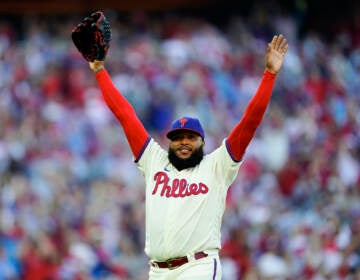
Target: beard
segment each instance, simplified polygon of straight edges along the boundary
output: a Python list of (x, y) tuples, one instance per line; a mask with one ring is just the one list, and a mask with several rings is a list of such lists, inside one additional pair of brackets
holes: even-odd
[(170, 162), (177, 170), (181, 171), (181, 170), (189, 168), (194, 167), (200, 163), (203, 158), (204, 153), (203, 150), (203, 146), (202, 146), (195, 150), (194, 150), (190, 157), (186, 159), (179, 158), (175, 153), (175, 150), (169, 147), (168, 152), (168, 158)]

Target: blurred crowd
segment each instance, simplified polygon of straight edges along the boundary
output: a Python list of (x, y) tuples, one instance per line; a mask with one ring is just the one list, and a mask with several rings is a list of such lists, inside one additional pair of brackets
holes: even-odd
[[(248, 149), (238, 177), (229, 190), (222, 231), (223, 248), (221, 252), (224, 280), (251, 279), (360, 279), (360, 15), (338, 25), (332, 40), (326, 40), (318, 33), (310, 30), (300, 35), (301, 18), (280, 11), (269, 15), (258, 9), (248, 17), (233, 16), (226, 25), (221, 27), (201, 18), (171, 15), (153, 19), (145, 14), (135, 13), (128, 23), (109, 10), (113, 39), (106, 61), (106, 66), (116, 86), (130, 101), (151, 135), (165, 147), (169, 144), (163, 134), (172, 120), (182, 115), (191, 115), (200, 118), (206, 131), (205, 153), (216, 148), (240, 119), (249, 100), (256, 90), (264, 69), (264, 56), (267, 44), (274, 34), (283, 33), (287, 38), (290, 46), (282, 69), (276, 80), (271, 103), (262, 123)], [(121, 279), (138, 280), (147, 279), (148, 261), (144, 253), (144, 181), (136, 167), (120, 126), (104, 102), (93, 75), (85, 61), (72, 44), (70, 33), (80, 17), (54, 18), (23, 17), (20, 27), (3, 20), (0, 25), (0, 280), (46, 280)]]

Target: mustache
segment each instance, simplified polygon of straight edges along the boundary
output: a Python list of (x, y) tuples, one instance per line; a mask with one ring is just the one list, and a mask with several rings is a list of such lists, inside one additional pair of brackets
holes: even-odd
[(180, 150), (184, 148), (191, 149), (191, 146), (187, 144), (181, 144), (180, 146), (176, 148), (176, 150)]

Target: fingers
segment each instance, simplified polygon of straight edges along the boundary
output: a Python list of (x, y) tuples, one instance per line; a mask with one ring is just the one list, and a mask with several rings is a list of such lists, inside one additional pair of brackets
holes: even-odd
[[(286, 38), (282, 37), (282, 35), (281, 35), (280, 35), (278, 39), (278, 41), (280, 40), (279, 46), (278, 50), (283, 54), (285, 54), (288, 48), (288, 46)], [(281, 36), (281, 39), (280, 37)]]
[(284, 55), (285, 55), (288, 49), (288, 44), (284, 45), (281, 49), (281, 53)]
[(281, 34), (279, 36), (275, 35), (272, 40), (269, 44), (269, 46), (275, 50), (280, 52), (280, 53), (284, 54), (287, 52), (288, 48), (288, 46), (286, 38)]
[(280, 36), (274, 36), (276, 37), (275, 48), (277, 50), (279, 50), (280, 49), (282, 44), (283, 44), (283, 39), (284, 39), (282, 34), (278, 35)]

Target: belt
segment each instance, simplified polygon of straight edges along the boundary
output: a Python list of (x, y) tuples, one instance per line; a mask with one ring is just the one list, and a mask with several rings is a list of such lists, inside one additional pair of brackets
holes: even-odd
[[(183, 256), (185, 257), (180, 257), (174, 258), (161, 262), (155, 261), (151, 261), (149, 262), (151, 266), (155, 267), (162, 268), (174, 269), (185, 264), (189, 262), (189, 260), (187, 256)], [(196, 260), (204, 258), (208, 256), (208, 254), (202, 251), (203, 252), (198, 252), (194, 254), (194, 259)]]

